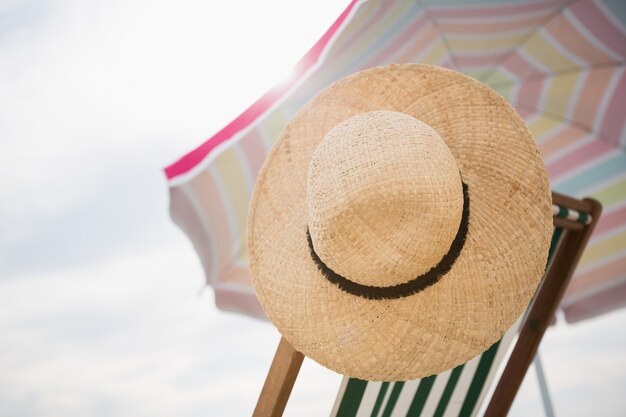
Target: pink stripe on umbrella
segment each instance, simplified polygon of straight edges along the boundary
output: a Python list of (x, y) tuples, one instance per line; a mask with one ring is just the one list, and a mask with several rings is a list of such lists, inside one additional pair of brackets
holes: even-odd
[(332, 37), (343, 23), (358, 0), (353, 0), (346, 9), (307, 54), (297, 64), (289, 81), (275, 87), (269, 91), (225, 127), (198, 147), (165, 169), (166, 177), (170, 180), (188, 172), (203, 160), (218, 146), (246, 127), (264, 113), (288, 91), (292, 88), (305, 73), (316, 63)]
[(596, 289), (600, 286), (610, 286), (611, 282), (620, 277), (626, 269), (626, 258), (619, 258), (605, 265), (596, 268), (575, 277), (569, 286), (564, 296), (564, 304), (567, 304), (567, 300), (572, 297), (583, 298), (593, 294)]
[(566, 306), (563, 309), (567, 322), (573, 323), (579, 321), (589, 318), (595, 317), (618, 308), (626, 306), (626, 281), (596, 294)]
[(341, 56), (345, 53), (360, 40), (366, 37), (378, 20), (388, 12), (395, 3), (392, 1), (388, 1), (384, 2), (371, 2), (363, 4), (362, 3), (361, 10), (367, 7), (373, 7), (373, 5), (377, 5), (377, 10), (374, 12), (369, 12), (369, 19), (365, 22), (354, 22), (360, 25), (360, 30), (356, 31), (348, 38), (346, 33), (344, 33), (339, 45), (333, 52), (332, 56)]
[(533, 109), (538, 109), (540, 113), (542, 111), (537, 107), (539, 107), (541, 95), (544, 89), (545, 78), (541, 78), (528, 82), (521, 85), (518, 91), (518, 96), (514, 102), (516, 102), (524, 106), (529, 107)]
[(579, 167), (582, 163), (586, 164), (595, 163), (595, 159), (616, 150), (614, 146), (602, 140), (594, 140), (589, 143), (568, 154), (554, 162), (547, 165), (547, 170), (551, 181), (554, 181), (574, 168)]
[(612, 62), (614, 59), (600, 48), (593, 44), (575, 27), (570, 19), (561, 15), (555, 18), (544, 28), (553, 38), (557, 40), (560, 46), (565, 48), (580, 59), (590, 64), (605, 63)]
[(616, 69), (612, 67), (608, 68), (600, 68), (592, 70), (588, 72), (582, 89), (579, 95), (580, 99), (584, 97), (584, 100), (578, 100), (573, 116), (574, 120), (583, 125), (591, 127), (593, 125), (602, 102), (606, 93), (607, 87)]
[(267, 152), (265, 149), (263, 142), (257, 129), (253, 129), (247, 134), (247, 138), (245, 141), (241, 141), (240, 144), (250, 170), (250, 172), (255, 178), (258, 173), (264, 161)]
[(438, 26), (441, 30), (448, 35), (480, 34), (484, 34), (493, 36), (498, 32), (509, 32), (518, 29), (525, 29), (532, 30), (542, 22), (546, 17), (542, 15), (538, 16), (514, 16), (518, 19), (507, 19), (504, 21), (477, 21), (469, 23), (454, 21), (441, 21)]
[(518, 50), (503, 61), (500, 65), (502, 67), (508, 72), (513, 75), (521, 81), (525, 81), (527, 77), (533, 74), (540, 73), (543, 71), (536, 67), (531, 61), (527, 60), (522, 51)]
[(483, 53), (479, 55), (461, 54), (455, 55), (455, 60), (459, 66), (466, 67), (491, 66), (490, 65), (498, 64), (502, 58), (504, 58), (508, 53), (508, 51), (500, 51), (495, 53)]
[(213, 256), (218, 254), (212, 250), (211, 236), (204, 229), (204, 225), (200, 214), (192, 204), (192, 200), (188, 197), (182, 187), (172, 187), (170, 190), (170, 212), (175, 222), (184, 230), (191, 241), (200, 259), (205, 274), (211, 271), (211, 264), (216, 261)]
[(543, 158), (547, 159), (560, 150), (575, 143), (582, 138), (587, 137), (587, 132), (581, 130), (570, 126), (562, 126), (564, 127), (552, 135), (545, 137), (537, 144)]
[[(205, 221), (210, 229), (209, 232), (203, 229), (188, 231), (189, 236), (202, 233), (210, 233), (215, 252), (215, 261), (217, 264), (217, 271), (218, 277), (228, 266), (230, 251), (232, 244), (232, 240), (230, 230), (227, 219), (228, 215), (224, 206), (224, 200), (219, 191), (211, 175), (208, 171), (202, 171), (185, 185), (190, 187), (192, 192), (188, 193), (187, 197), (193, 200), (194, 206), (198, 209), (197, 216)], [(210, 268), (205, 271), (211, 271)]]
[(426, 29), (423, 25), (430, 25), (424, 14), (421, 14), (419, 18), (410, 24), (402, 33), (397, 36), (393, 42), (388, 45), (377, 54), (371, 58), (362, 65), (363, 68), (368, 68), (372, 66), (379, 65), (383, 62), (388, 62), (390, 55), (396, 52), (411, 39), (411, 40), (419, 38)]
[(419, 35), (411, 44), (406, 50), (404, 50), (400, 56), (396, 57), (396, 62), (411, 62), (422, 53), (423, 53), (425, 49), (435, 41), (437, 40), (437, 32), (434, 26), (430, 25), (429, 27), (419, 33)]
[(619, 226), (626, 224), (626, 206), (608, 213), (603, 213), (594, 231), (594, 237), (599, 237), (605, 233), (613, 230)]
[(262, 319), (267, 319), (256, 297), (250, 288), (249, 294), (244, 292), (222, 287), (218, 285), (214, 287), (215, 293), (215, 302), (217, 307), (221, 310), (241, 313)]
[(613, 144), (618, 145), (626, 122), (625, 112), (626, 108), (626, 71), (622, 71), (620, 79), (613, 92), (613, 96), (610, 101), (606, 109), (603, 119), (603, 124), (601, 130), (601, 134)]
[(595, 2), (589, 1), (578, 1), (570, 9), (582, 24), (600, 41), (620, 56), (622, 57), (626, 56), (626, 37), (623, 32), (616, 28), (612, 21), (605, 16), (602, 10), (599, 9)]
[(566, 2), (562, 0), (554, 0), (552, 1), (545, 1), (526, 4), (488, 6), (483, 7), (475, 6), (447, 8), (440, 8), (434, 7), (429, 9), (429, 13), (436, 19), (461, 17), (462, 18), (470, 18), (475, 17), (477, 18), (492, 17), (518, 16), (520, 14), (534, 12), (540, 10), (546, 10), (546, 15), (556, 8)]

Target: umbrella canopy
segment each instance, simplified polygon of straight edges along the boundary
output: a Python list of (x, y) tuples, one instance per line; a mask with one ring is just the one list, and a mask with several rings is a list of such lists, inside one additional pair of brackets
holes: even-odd
[(270, 91), (222, 130), (165, 170), (170, 187), (172, 217), (190, 237), (202, 261), (208, 282), (215, 290), (218, 308), (264, 317), (254, 295), (247, 267), (245, 240), (247, 210), (256, 175), (272, 143), (293, 115), (314, 95), (337, 79), (362, 69), (390, 63), (429, 63), (461, 71), (488, 85), (508, 100), (524, 118), (534, 135), (547, 167), (553, 190), (578, 197), (593, 196), (604, 205), (604, 213), (562, 304), (567, 321), (577, 321), (626, 305), (626, 132), (624, 112), (626, 108), (626, 4), (619, 0), (471, 1), (355, 0), (297, 66), (290, 81)]

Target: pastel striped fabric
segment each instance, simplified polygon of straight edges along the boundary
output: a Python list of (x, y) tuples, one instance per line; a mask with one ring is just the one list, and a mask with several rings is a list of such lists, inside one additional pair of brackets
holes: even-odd
[(626, 116), (626, 77), (624, 64), (626, 55), (626, 3), (619, 0), (472, 1), (450, 0), (354, 0), (329, 30), (296, 67), (291, 83), (273, 89), (222, 130), (166, 170), (170, 187), (172, 216), (191, 239), (202, 261), (208, 282), (215, 290), (219, 308), (263, 317), (250, 285), (245, 244), (245, 233), (247, 209), (255, 178), (267, 152), (286, 123), (307, 100), (334, 81), (358, 70), (389, 63), (417, 62), (434, 64), (459, 70), (489, 85), (507, 99), (523, 116), (532, 130), (546, 164), (554, 190), (577, 197), (592, 196), (603, 204), (604, 212), (562, 305), (567, 321), (577, 321), (626, 305)]
[[(486, 399), (491, 397), (502, 365), (507, 360), (526, 313), (524, 313), (501, 339), (484, 352), (466, 363), (446, 372), (426, 378), (411, 381), (383, 382), (370, 382), (344, 377), (330, 417), (469, 417), (477, 415), (487, 403)], [(554, 205), (554, 216), (585, 223), (590, 219), (588, 213), (580, 213)], [(564, 234), (562, 228), (555, 228), (551, 242), (547, 269), (551, 267), (550, 261)]]

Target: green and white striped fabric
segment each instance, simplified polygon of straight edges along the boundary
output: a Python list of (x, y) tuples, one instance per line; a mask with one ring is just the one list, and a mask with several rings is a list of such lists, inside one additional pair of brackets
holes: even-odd
[[(443, 373), (426, 378), (410, 381), (386, 382), (370, 382), (344, 377), (330, 417), (470, 417), (478, 414), (485, 399), (489, 397), (495, 387), (493, 383), (503, 363), (508, 357), (526, 313), (524, 313), (500, 340), (483, 353), (464, 364)], [(572, 211), (555, 205), (556, 210), (554, 215), (586, 223), (589, 218), (588, 214), (575, 212), (576, 219)], [(555, 227), (552, 238), (548, 263), (549, 269), (551, 258), (563, 235), (563, 229)]]
[(488, 392), (495, 373), (506, 354), (518, 330), (518, 323), (501, 340), (481, 355), (458, 367), (440, 374), (419, 380), (394, 382), (368, 382), (350, 378), (344, 378), (332, 416), (340, 417), (356, 416), (361, 417), (448, 416), (473, 416), (475, 412)]
[(571, 209), (565, 207), (561, 207), (557, 205), (553, 205), (553, 216), (563, 218), (584, 224), (586, 225), (591, 223), (592, 217), (587, 213), (581, 212)]

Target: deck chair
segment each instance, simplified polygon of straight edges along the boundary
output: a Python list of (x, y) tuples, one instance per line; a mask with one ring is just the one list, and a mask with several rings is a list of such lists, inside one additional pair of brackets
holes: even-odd
[[(485, 416), (503, 416), (507, 414), (546, 329), (553, 319), (556, 310), (588, 240), (600, 216), (601, 204), (591, 199), (578, 200), (553, 192), (554, 228), (546, 271), (538, 290), (526, 311), (503, 337), (482, 354), (466, 363), (444, 373), (419, 380), (391, 382), (370, 382), (344, 377), (330, 417), (405, 417), (476, 416), (487, 398), (491, 399), (485, 411)], [(281, 339), (253, 416), (280, 416), (283, 412), (304, 356), (292, 348), (285, 340)], [(501, 364), (506, 364), (500, 376)], [(493, 386), (498, 375), (498, 381), (494, 391)]]
[[(491, 398), (485, 412), (485, 416), (503, 416), (507, 414), (546, 329), (553, 318), (558, 305), (601, 212), (601, 205), (596, 201), (587, 199), (580, 201), (553, 192), (554, 229), (546, 273), (536, 294), (526, 311), (499, 341), (482, 354), (466, 363), (444, 373), (419, 380), (392, 382), (370, 382), (344, 377), (332, 413), (332, 417), (380, 416), (385, 417), (426, 416), (430, 417), (449, 416), (470, 417), (479, 413), (486, 398)], [(494, 391), (493, 386), (503, 363), (507, 363)]]

